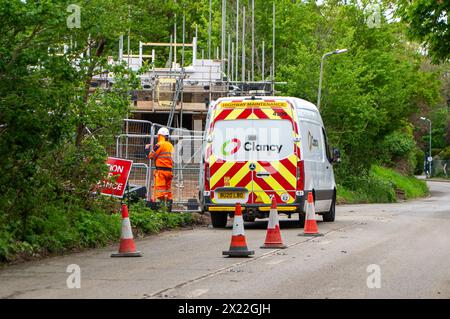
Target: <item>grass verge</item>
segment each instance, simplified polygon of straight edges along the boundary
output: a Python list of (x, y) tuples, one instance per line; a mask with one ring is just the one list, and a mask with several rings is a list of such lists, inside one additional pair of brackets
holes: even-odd
[(356, 179), (351, 185), (338, 185), (337, 190), (337, 202), (341, 204), (364, 203), (388, 203), (397, 201), (397, 193), (401, 192), (405, 199), (412, 199), (427, 196), (429, 193), (428, 187), (424, 181), (419, 180), (413, 176), (404, 176), (392, 169), (374, 165), (371, 169), (369, 176)]
[[(47, 256), (79, 251), (88, 248), (102, 247), (114, 243), (119, 243), (121, 227), (121, 216), (119, 207), (116, 202), (112, 207), (112, 213), (108, 213), (104, 205), (100, 207), (94, 207), (89, 211), (75, 207), (69, 208), (62, 206), (56, 206), (46, 207), (40, 215), (33, 215), (27, 220), (26, 231), (21, 231), (24, 224), (17, 220), (0, 223), (0, 263), (18, 262), (35, 259)], [(145, 202), (139, 202), (130, 206), (129, 213), (134, 235), (140, 237), (151, 234), (155, 234), (168, 229), (172, 229), (192, 224), (197, 222), (191, 213), (169, 213), (163, 210), (154, 211), (145, 206)]]

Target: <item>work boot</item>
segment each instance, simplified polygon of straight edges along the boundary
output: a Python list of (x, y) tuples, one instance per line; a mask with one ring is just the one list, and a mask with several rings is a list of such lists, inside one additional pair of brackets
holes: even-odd
[(160, 206), (159, 207), (163, 209), (167, 212), (170, 212), (172, 208), (172, 200), (163, 199), (165, 200), (160, 200), (159, 202)]
[(159, 206), (159, 203), (156, 202), (152, 200), (147, 202), (147, 207), (148, 207), (155, 211), (158, 210)]
[(172, 210), (173, 201), (174, 200), (170, 199), (166, 202), (167, 204), (168, 213), (169, 212), (173, 211)]

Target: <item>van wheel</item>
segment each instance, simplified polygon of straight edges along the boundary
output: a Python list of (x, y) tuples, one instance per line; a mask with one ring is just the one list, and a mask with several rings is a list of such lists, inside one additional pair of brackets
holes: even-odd
[(334, 222), (335, 220), (335, 215), (336, 197), (336, 192), (334, 192), (334, 193), (331, 205), (329, 212), (323, 214), (323, 221), (326, 222)]
[(306, 213), (304, 212), (299, 212), (299, 227), (302, 228), (304, 227), (306, 217)]
[(226, 212), (211, 212), (211, 218), (212, 226), (215, 228), (225, 228), (227, 223), (228, 215)]

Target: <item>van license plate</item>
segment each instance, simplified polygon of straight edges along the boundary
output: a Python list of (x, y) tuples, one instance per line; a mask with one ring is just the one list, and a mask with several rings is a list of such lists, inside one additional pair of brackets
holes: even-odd
[(245, 197), (245, 196), (244, 192), (219, 192), (218, 194), (218, 198), (221, 199), (244, 199)]

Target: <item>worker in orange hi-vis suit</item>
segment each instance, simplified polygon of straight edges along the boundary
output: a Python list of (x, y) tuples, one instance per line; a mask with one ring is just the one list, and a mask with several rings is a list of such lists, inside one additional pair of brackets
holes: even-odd
[(170, 212), (172, 205), (172, 196), (171, 187), (173, 175), (172, 168), (173, 170), (173, 146), (169, 140), (169, 129), (163, 127), (158, 130), (158, 142), (150, 152), (150, 144), (147, 144), (145, 149), (149, 159), (155, 161), (154, 182), (154, 188), (152, 200), (155, 206), (157, 201), (166, 203)]

